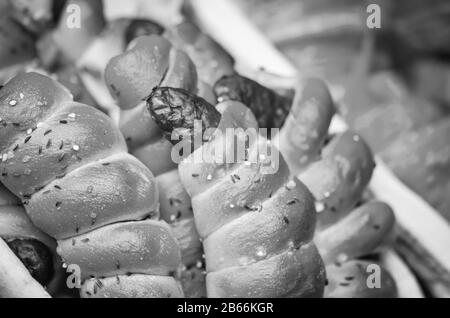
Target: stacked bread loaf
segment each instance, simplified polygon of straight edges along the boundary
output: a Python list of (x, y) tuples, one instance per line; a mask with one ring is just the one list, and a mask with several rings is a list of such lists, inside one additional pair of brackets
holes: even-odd
[(51, 79), (35, 73), (27, 73), (11, 79), (0, 91), (0, 115), (2, 119), (0, 148), (3, 155), (0, 166), (2, 183), (22, 200), (29, 216), (35, 225), (58, 241), (58, 253), (68, 265), (73, 264), (79, 268), (82, 283), (80, 295), (88, 297), (138, 296), (143, 297), (180, 297), (183, 293), (173, 276), (180, 265), (180, 253), (177, 242), (167, 224), (158, 220), (158, 192), (156, 182), (151, 172), (135, 158), (128, 154), (124, 138), (106, 115), (91, 107), (73, 102), (67, 90)]

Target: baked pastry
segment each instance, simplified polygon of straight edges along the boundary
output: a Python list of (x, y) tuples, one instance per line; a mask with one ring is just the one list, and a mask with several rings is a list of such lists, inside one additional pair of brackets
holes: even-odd
[(0, 116), (2, 120), (0, 131), (0, 150), (3, 155), (0, 165), (1, 181), (7, 188), (21, 199), (30, 218), (36, 226), (57, 240), (58, 244), (57, 251), (65, 263), (79, 265), (82, 282), (81, 297), (179, 297), (183, 295), (179, 284), (173, 276), (180, 265), (180, 250), (170, 228), (165, 222), (159, 221), (157, 185), (152, 173), (134, 157), (128, 154), (124, 138), (108, 117), (92, 107), (73, 102), (71, 96), (64, 87), (47, 77), (34, 73), (17, 75), (0, 90)]
[[(190, 154), (184, 153), (185, 158), (179, 165), (180, 178), (191, 198), (197, 228), (203, 243), (207, 273), (206, 282), (208, 297), (318, 297), (322, 295), (324, 282), (324, 274), (322, 261), (312, 241), (315, 221), (315, 212), (313, 198), (308, 189), (295, 178), (291, 179), (290, 174), (285, 162), (281, 157), (278, 171), (273, 174), (263, 174), (261, 162), (252, 163), (244, 162), (221, 164), (205, 161), (193, 161), (196, 152), (208, 150), (218, 145), (220, 135), (213, 134), (203, 138), (204, 143)], [(217, 104), (217, 110), (207, 102), (185, 90), (165, 87), (159, 87), (154, 89), (147, 101), (149, 109), (155, 121), (168, 137), (181, 128), (183, 140), (189, 143), (209, 128), (224, 132), (226, 128), (257, 128), (256, 119), (246, 106), (237, 102), (226, 102)], [(234, 145), (225, 141), (217, 151), (233, 150)], [(248, 154), (257, 151), (257, 142), (248, 142)], [(203, 125), (202, 132), (194, 131), (194, 120), (200, 120)], [(259, 142), (268, 143), (262, 137)]]
[[(380, 294), (387, 297), (396, 293), (395, 284), (389, 274), (383, 270), (383, 277), (391, 284), (386, 284), (383, 291), (364, 288), (363, 272), (356, 270), (354, 282), (350, 283), (335, 275), (354, 266), (349, 264), (342, 268), (336, 268), (336, 261), (341, 265), (349, 261), (361, 265), (365, 262), (354, 260), (371, 254), (381, 246), (392, 231), (394, 220), (393, 212), (386, 204), (379, 202), (370, 202), (360, 206), (364, 190), (370, 179), (375, 165), (371, 151), (360, 136), (350, 131), (329, 136), (328, 129), (335, 110), (334, 104), (327, 87), (320, 79), (306, 79), (298, 88), (289, 108), (285, 99), (274, 91), (242, 76), (236, 75), (232, 77), (224, 77), (214, 86), (218, 99), (246, 101), (250, 109), (255, 109), (265, 123), (268, 119), (278, 118), (268, 128), (281, 128), (278, 138), (279, 148), (290, 168), (293, 175), (303, 182), (313, 194), (317, 213), (317, 227), (315, 235), (315, 241), (327, 267), (327, 277), (330, 282), (342, 281), (342, 285), (332, 283), (325, 288), (325, 296), (338, 296), (363, 297)], [(266, 110), (252, 101), (277, 100), (281, 102), (271, 104), (277, 107)], [(276, 124), (285, 122), (281, 127)], [(343, 288), (351, 285), (355, 288)]]
[(206, 291), (204, 267), (203, 250), (199, 235), (195, 225), (192, 207), (191, 200), (180, 180), (177, 168), (155, 177), (159, 187), (159, 198), (161, 219), (167, 222), (172, 228), (174, 234), (178, 241), (181, 252), (183, 268), (180, 274), (180, 278), (185, 296), (189, 298), (197, 298), (206, 297)]
[[(172, 145), (163, 136), (161, 131), (154, 122), (147, 111), (144, 99), (148, 96), (153, 88), (159, 85), (184, 88), (192, 92), (199, 92), (196, 68), (187, 55), (180, 50), (175, 48), (165, 39), (156, 35), (137, 37), (129, 50), (111, 60), (106, 67), (105, 76), (106, 83), (121, 109), (119, 126), (127, 141), (131, 152), (135, 156), (155, 173), (160, 189), (161, 217), (172, 225), (174, 232), (180, 243), (182, 253), (183, 263), (188, 271), (183, 274), (184, 289), (187, 297), (205, 295), (204, 290), (203, 274), (199, 269), (203, 268), (202, 249), (194, 223), (190, 198), (182, 186), (176, 169), (177, 163), (171, 159)], [(193, 281), (186, 279), (193, 275), (200, 280)], [(194, 282), (196, 289), (187, 285)], [(195, 290), (193, 296), (188, 290)], [(154, 70), (148, 73), (148, 69)]]

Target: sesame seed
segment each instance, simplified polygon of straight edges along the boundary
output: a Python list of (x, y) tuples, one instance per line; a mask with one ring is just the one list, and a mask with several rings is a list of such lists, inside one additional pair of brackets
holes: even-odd
[(324, 211), (325, 209), (325, 205), (324, 203), (320, 201), (316, 201), (315, 204), (315, 208), (317, 213), (320, 213)]
[(24, 94), (23, 93), (19, 93), (21, 94), (19, 95), (22, 100), (24, 98)]
[(264, 248), (265, 247), (258, 247), (257, 250), (256, 255), (260, 258), (264, 258), (267, 254), (267, 253)]
[(15, 106), (17, 103), (17, 101), (15, 100), (11, 100), (9, 103), (10, 106)]
[(74, 151), (79, 151), (80, 149), (81, 148), (77, 145), (73, 145), (73, 147), (72, 147)]
[(206, 179), (209, 181), (213, 180), (212, 179), (212, 175), (210, 174), (208, 174)]
[(289, 190), (291, 190), (295, 188), (296, 186), (296, 182), (294, 180), (290, 180), (286, 185), (286, 189)]

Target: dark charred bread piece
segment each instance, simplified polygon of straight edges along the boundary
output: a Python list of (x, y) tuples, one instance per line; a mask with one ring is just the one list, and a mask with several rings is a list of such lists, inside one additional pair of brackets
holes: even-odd
[(239, 101), (251, 109), (258, 121), (259, 127), (266, 128), (281, 128), (289, 112), (292, 103), (292, 99), (278, 94), (274, 91), (250, 79), (237, 74), (227, 75), (221, 78), (215, 83), (213, 88), (218, 102), (230, 100)]
[(194, 121), (201, 121), (202, 127), (202, 136), (207, 128), (213, 128), (218, 126), (221, 116), (217, 110), (205, 100), (197, 96), (191, 94), (186, 90), (167, 87), (156, 87), (152, 92), (147, 100), (147, 106), (153, 118), (164, 133), (167, 139), (175, 144), (179, 141), (178, 137), (176, 140), (171, 138), (173, 132), (179, 131), (182, 135), (182, 139), (194, 139)]

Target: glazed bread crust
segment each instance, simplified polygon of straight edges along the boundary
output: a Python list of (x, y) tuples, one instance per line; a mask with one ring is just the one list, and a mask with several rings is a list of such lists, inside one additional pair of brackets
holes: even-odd
[(286, 157), (290, 167), (313, 194), (317, 212), (317, 227), (314, 240), (326, 265), (328, 283), (325, 289), (325, 297), (396, 297), (396, 286), (389, 274), (381, 268), (383, 289), (370, 289), (365, 282), (368, 276), (366, 269), (369, 265), (377, 265), (376, 260), (371, 263), (359, 260), (372, 254), (391, 238), (395, 220), (393, 210), (384, 203), (376, 201), (363, 202), (363, 193), (370, 180), (375, 164), (371, 150), (361, 137), (352, 131), (348, 131), (329, 136), (327, 130), (335, 110), (326, 85), (318, 80), (307, 80), (301, 94), (297, 90), (297, 95), (287, 120), (280, 133), (280, 150)]
[[(126, 144), (119, 131), (108, 117), (91, 107), (73, 102), (70, 94), (59, 84), (47, 77), (33, 73), (26, 73), (11, 80), (0, 92), (0, 116), (4, 124), (0, 130), (2, 161), (0, 165), (2, 183), (23, 201), (29, 215), (36, 225), (58, 240), (58, 252), (66, 262), (80, 266), (82, 277), (94, 276), (101, 277), (123, 273), (157, 275), (172, 275), (180, 261), (180, 254), (175, 238), (166, 224), (158, 220), (158, 192), (155, 178), (145, 166), (126, 152)], [(114, 286), (115, 295), (130, 296), (131, 284), (123, 288)], [(161, 295), (144, 289), (143, 295)], [(144, 266), (145, 259), (153, 261), (149, 267)], [(153, 287), (139, 284), (135, 287), (147, 289)], [(152, 279), (156, 285), (167, 280)]]
[[(207, 162), (192, 162), (196, 152), (222, 144), (224, 153), (233, 146), (219, 140), (220, 136), (215, 136), (179, 164), (180, 178), (191, 197), (197, 228), (203, 242), (208, 273), (206, 278), (208, 297), (278, 297), (321, 296), (323, 288), (323, 268), (321, 259), (315, 247), (311, 242), (314, 231), (315, 213), (313, 197), (304, 185), (296, 179), (290, 179), (290, 174), (286, 164), (281, 156), (278, 173), (272, 174), (261, 174), (261, 163), (244, 164), (243, 162), (224, 165)], [(224, 102), (216, 107), (223, 114), (217, 129), (224, 133), (226, 128), (257, 128), (256, 120), (248, 108), (237, 102)], [(256, 151), (257, 143), (249, 144), (249, 153)], [(259, 141), (267, 143), (266, 139)]]
[[(138, 37), (130, 43), (128, 51), (115, 57), (108, 63), (105, 74), (105, 79), (111, 93), (116, 99), (121, 109), (119, 127), (125, 137), (131, 153), (155, 174), (160, 190), (161, 218), (171, 224), (174, 234), (178, 240), (181, 248), (183, 264), (189, 272), (193, 268), (202, 267), (202, 249), (198, 234), (195, 227), (190, 199), (180, 182), (178, 175), (177, 165), (171, 158), (172, 144), (165, 138), (147, 110), (145, 100), (155, 87), (162, 85), (186, 89), (191, 92), (198, 92), (196, 68), (186, 53), (176, 48), (165, 38), (154, 35)], [(184, 290), (194, 290), (189, 285), (190, 272), (184, 275)], [(195, 280), (194, 284), (204, 284), (198, 286), (198, 290), (205, 291), (204, 280)], [(191, 297), (190, 293), (186, 293), (186, 297)]]

